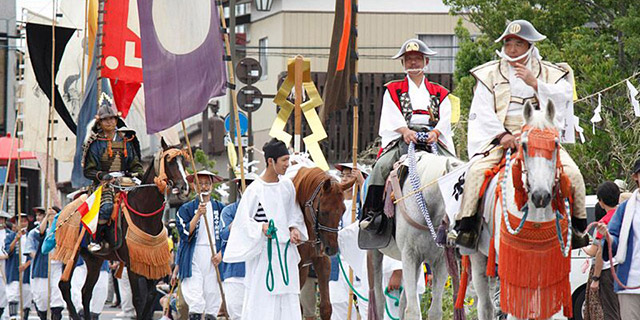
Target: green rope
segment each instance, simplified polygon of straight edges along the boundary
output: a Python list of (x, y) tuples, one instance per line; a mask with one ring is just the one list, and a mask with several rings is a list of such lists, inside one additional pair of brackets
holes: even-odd
[[(346, 274), (343, 265), (341, 261), (340, 254), (337, 254), (337, 257), (342, 274), (351, 290), (358, 298), (363, 300), (364, 302), (368, 302), (369, 300), (363, 296), (356, 290)], [(396, 307), (399, 306), (400, 298), (394, 296), (389, 293), (388, 288), (385, 288), (384, 295), (395, 301), (394, 304)], [(393, 320), (399, 320), (399, 318), (393, 317), (390, 313), (387, 304), (385, 300), (385, 310), (389, 318)], [(399, 291), (400, 295), (404, 287), (401, 286), (400, 285)]]
[(277, 236), (277, 229), (274, 224), (274, 221), (271, 219), (268, 224), (267, 237), (267, 241), (268, 267), (266, 277), (266, 286), (269, 292), (272, 292), (274, 288), (274, 277), (272, 265), (272, 240), (275, 240), (278, 253), (279, 262), (284, 284), (288, 287), (289, 281), (289, 277), (288, 266), (286, 262), (287, 258), (287, 252), (290, 244), (290, 240), (287, 241), (284, 252), (284, 259), (285, 263), (283, 268), (283, 261), (281, 253)]
[(368, 302), (369, 300), (363, 296), (354, 288), (345, 271), (341, 261), (340, 254), (337, 254), (337, 257), (339, 264), (341, 270), (344, 278), (345, 278), (348, 285), (352, 291), (357, 297), (365, 302)]
[[(393, 300), (394, 300), (394, 306), (398, 307), (400, 303), (400, 298), (395, 296), (391, 295), (387, 288), (385, 288), (384, 294), (389, 298)], [(397, 318), (391, 315), (390, 311), (386, 302), (385, 300), (385, 311), (388, 317), (392, 320), (399, 320), (399, 318)], [(404, 289), (401, 285), (397, 293), (401, 294), (403, 290)]]

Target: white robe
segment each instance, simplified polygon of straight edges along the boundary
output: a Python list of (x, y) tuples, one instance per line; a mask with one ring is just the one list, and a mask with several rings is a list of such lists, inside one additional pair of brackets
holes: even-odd
[[(383, 100), (379, 133), (382, 139), (382, 146), (386, 146), (391, 142), (403, 136), (395, 130), (407, 126), (408, 125), (403, 115), (391, 98), (390, 91), (386, 90), (383, 96)], [(453, 143), (453, 132), (451, 128), (451, 103), (448, 95), (441, 103), (439, 107), (439, 120), (435, 128), (441, 133), (439, 138), (440, 142), (446, 146), (449, 151), (455, 154), (455, 149)], [(428, 110), (431, 103), (431, 97), (423, 80), (419, 87), (410, 79), (408, 79), (409, 87), (408, 92), (413, 110)], [(413, 114), (410, 125), (416, 125), (427, 124), (429, 116), (427, 115)]]
[[(485, 85), (478, 81), (475, 90), (470, 109), (470, 120), (468, 124), (468, 153), (469, 157), (484, 150), (493, 139), (506, 131), (496, 112), (494, 96)], [(573, 128), (573, 105), (572, 101), (573, 95), (572, 85), (564, 78), (554, 84), (546, 83), (538, 79), (538, 93), (515, 75), (514, 68), (509, 65), (509, 80), (512, 96), (527, 98), (537, 96), (541, 106), (546, 106), (549, 100), (553, 102), (556, 109), (555, 121), (560, 133), (567, 128)], [(521, 111), (523, 106), (515, 103), (510, 103), (507, 114), (514, 114)], [(563, 142), (573, 143), (575, 139), (574, 135), (567, 134)], [(526, 66), (530, 68), (530, 63)]]
[(263, 320), (290, 319), (302, 319), (299, 301), (300, 284), (299, 279), (298, 264), (300, 258), (296, 245), (289, 244), (286, 260), (289, 274), (289, 284), (285, 286), (278, 258), (278, 251), (273, 242), (273, 256), (271, 261), (274, 279), (274, 290), (269, 292), (265, 284), (268, 264), (267, 239), (262, 230), (263, 223), (253, 220), (260, 203), (263, 207), (268, 220), (273, 220), (277, 229), (278, 245), (283, 256), (286, 244), (289, 239), (289, 228), (294, 227), (300, 231), (303, 242), (308, 239), (302, 211), (295, 201), (295, 189), (291, 180), (281, 176), (279, 182), (273, 183), (268, 183), (259, 178), (248, 186), (239, 204), (223, 259), (225, 262), (232, 263), (245, 262), (246, 268), (245, 285), (247, 289), (242, 314), (242, 319), (259, 319)]

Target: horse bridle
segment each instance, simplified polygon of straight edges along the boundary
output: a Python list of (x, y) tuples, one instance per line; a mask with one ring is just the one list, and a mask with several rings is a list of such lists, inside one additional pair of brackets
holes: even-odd
[(189, 155), (187, 151), (183, 149), (175, 148), (170, 148), (159, 153), (155, 160), (156, 177), (154, 178), (154, 182), (158, 188), (161, 193), (165, 193), (166, 189), (169, 189), (173, 187), (173, 181), (169, 180), (165, 170), (165, 159), (170, 161), (179, 156), (183, 156), (183, 159), (188, 159)]
[(339, 233), (339, 229), (326, 226), (320, 223), (318, 217), (320, 210), (321, 204), (319, 200), (316, 208), (313, 207), (313, 204), (318, 197), (323, 186), (326, 181), (321, 181), (314, 191), (312, 195), (305, 203), (305, 212), (308, 208), (311, 215), (313, 224), (315, 240), (312, 242), (315, 248), (318, 249), (322, 243), (320, 236), (320, 231), (335, 233)]

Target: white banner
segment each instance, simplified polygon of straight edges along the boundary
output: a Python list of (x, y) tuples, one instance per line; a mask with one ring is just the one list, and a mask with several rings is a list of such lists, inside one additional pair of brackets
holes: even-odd
[(467, 174), (470, 167), (474, 160), (473, 160), (468, 163), (464, 164), (438, 179), (438, 185), (445, 204), (446, 213), (452, 223), (455, 219), (455, 218), (460, 209), (462, 196), (464, 191), (464, 186)]

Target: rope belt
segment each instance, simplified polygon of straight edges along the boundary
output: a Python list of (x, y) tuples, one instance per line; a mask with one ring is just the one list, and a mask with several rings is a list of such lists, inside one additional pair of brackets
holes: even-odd
[(288, 286), (289, 282), (289, 278), (288, 265), (286, 264), (287, 258), (287, 252), (290, 244), (290, 240), (287, 241), (284, 252), (284, 260), (285, 262), (283, 267), (283, 259), (281, 253), (277, 236), (277, 229), (272, 218), (268, 223), (267, 238), (268, 236), (267, 243), (268, 267), (266, 277), (266, 286), (269, 292), (272, 292), (274, 289), (274, 275), (272, 265), (272, 256), (273, 252), (272, 247), (272, 241), (275, 240), (278, 253), (279, 262), (284, 284)]
[[(421, 183), (420, 178), (417, 172), (417, 165), (415, 155), (415, 145), (412, 141), (408, 148), (409, 174), (409, 179), (414, 191), (420, 188)], [(426, 222), (426, 223), (434, 241), (439, 248), (443, 246), (436, 242), (437, 234), (433, 225), (423, 194), (420, 192), (415, 194), (415, 199)], [(424, 132), (417, 132), (417, 137), (418, 141), (427, 141), (428, 134)], [(436, 148), (434, 143), (432, 146), (432, 151), (435, 153)]]

